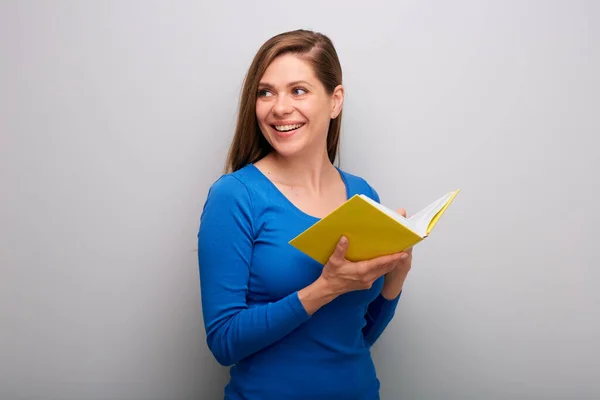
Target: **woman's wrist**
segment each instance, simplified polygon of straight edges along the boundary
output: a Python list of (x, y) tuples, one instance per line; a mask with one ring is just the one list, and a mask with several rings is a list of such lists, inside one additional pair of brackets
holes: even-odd
[(297, 292), (300, 301), (308, 314), (311, 315), (315, 313), (319, 309), (333, 300), (338, 296), (331, 288), (328, 284), (326, 280), (320, 277), (313, 283)]
[(396, 299), (402, 291), (404, 280), (400, 281), (388, 280), (390, 281), (384, 281), (384, 284), (380, 293), (385, 299), (390, 300)]

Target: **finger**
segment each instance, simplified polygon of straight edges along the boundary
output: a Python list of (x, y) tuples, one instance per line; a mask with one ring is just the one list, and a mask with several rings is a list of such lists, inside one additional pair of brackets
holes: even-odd
[(395, 254), (387, 255), (379, 257), (369, 260), (365, 261), (366, 267), (369, 270), (385, 269), (387, 264), (393, 264), (397, 262), (401, 259), (401, 253), (397, 253)]
[(392, 271), (399, 265), (399, 261), (393, 261), (391, 262), (379, 265), (375, 268), (370, 271), (369, 274), (369, 278), (373, 281), (386, 274)]
[(341, 261), (345, 260), (345, 256), (348, 246), (348, 241), (346, 237), (342, 236), (338, 242), (335, 249), (333, 256), (336, 260)]
[(406, 217), (407, 214), (405, 209), (403, 208), (399, 208), (397, 211), (398, 213), (404, 217)]

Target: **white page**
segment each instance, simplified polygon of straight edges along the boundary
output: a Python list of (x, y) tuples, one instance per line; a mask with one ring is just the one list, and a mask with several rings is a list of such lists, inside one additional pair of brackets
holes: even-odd
[(408, 218), (416, 227), (417, 231), (422, 236), (426, 235), (429, 224), (433, 218), (444, 206), (452, 196), (453, 192), (450, 192), (445, 195), (439, 199), (429, 205), (417, 213)]
[(415, 223), (409, 219), (406, 218), (396, 212), (364, 195), (360, 195), (360, 197), (368, 202), (403, 225), (414, 232), (418, 234), (419, 232), (417, 227)]

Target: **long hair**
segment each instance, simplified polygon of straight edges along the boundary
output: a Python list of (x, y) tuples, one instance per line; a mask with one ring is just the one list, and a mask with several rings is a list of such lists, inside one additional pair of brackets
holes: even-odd
[[(323, 84), (327, 93), (332, 94), (335, 88), (342, 83), (342, 70), (337, 53), (330, 39), (323, 34), (306, 30), (296, 30), (276, 35), (263, 44), (255, 56), (245, 77), (242, 89), (235, 133), (229, 151), (226, 163), (226, 172), (233, 172), (259, 160), (271, 152), (273, 148), (264, 137), (259, 127), (256, 115), (256, 102), (259, 81), (272, 61), (283, 54), (297, 54), (310, 63), (318, 80)], [(327, 151), (330, 162), (334, 163), (338, 154), (342, 112), (336, 118), (331, 120), (327, 137)]]

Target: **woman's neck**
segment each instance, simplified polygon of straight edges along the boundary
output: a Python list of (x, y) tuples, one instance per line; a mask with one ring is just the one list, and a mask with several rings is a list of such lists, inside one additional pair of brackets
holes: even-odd
[(263, 165), (270, 178), (280, 184), (292, 187), (302, 187), (306, 192), (316, 194), (321, 193), (326, 186), (331, 184), (332, 181), (339, 178), (337, 171), (329, 159), (326, 150), (323, 153), (314, 155), (310, 157), (301, 156), (295, 157), (284, 157), (274, 152), (265, 157)]

